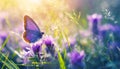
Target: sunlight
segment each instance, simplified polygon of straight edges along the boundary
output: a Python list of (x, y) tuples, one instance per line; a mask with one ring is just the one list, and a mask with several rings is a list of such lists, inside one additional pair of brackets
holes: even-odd
[(27, 0), (35, 4), (38, 3), (42, 2), (40, 1), (42, 0)]

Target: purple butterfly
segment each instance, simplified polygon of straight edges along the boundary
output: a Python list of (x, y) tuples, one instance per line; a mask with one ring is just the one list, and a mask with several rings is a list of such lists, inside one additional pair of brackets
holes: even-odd
[(41, 37), (42, 39), (42, 35), (45, 33), (43, 32), (41, 32), (39, 28), (35, 22), (34, 23), (33, 19), (26, 15), (24, 17), (24, 26), (25, 32), (23, 33), (23, 37), (25, 41), (29, 43), (33, 43), (40, 39)]

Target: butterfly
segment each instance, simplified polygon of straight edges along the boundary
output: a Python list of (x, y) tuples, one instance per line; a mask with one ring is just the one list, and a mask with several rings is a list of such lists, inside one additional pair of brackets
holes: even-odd
[(42, 39), (42, 37), (44, 33), (45, 32), (41, 32), (38, 26), (33, 20), (32, 18), (31, 18), (27, 15), (25, 15), (24, 18), (24, 28), (25, 30), (23, 34), (23, 38), (26, 42), (30, 43), (34, 43), (40, 39), (41, 37)]

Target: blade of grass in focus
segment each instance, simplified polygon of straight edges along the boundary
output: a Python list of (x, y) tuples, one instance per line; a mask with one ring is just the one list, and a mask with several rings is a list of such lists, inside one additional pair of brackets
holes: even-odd
[(7, 58), (5, 54), (4, 56), (4, 54), (0, 52), (1, 57), (0, 55), (0, 61), (6, 66), (8, 67), (6, 68), (13, 69), (19, 69), (19, 67), (12, 61), (8, 59), (8, 56)]
[(4, 68), (4, 66), (6, 66), (10, 69), (19, 69), (19, 67), (12, 61), (8, 59), (8, 55), (6, 58), (6, 55), (1, 52), (1, 51), (6, 45), (10, 37), (11, 36), (8, 36), (2, 45), (2, 47), (0, 49), (0, 53), (1, 57), (0, 55), (0, 60), (3, 64), (2, 68)]
[[(1, 69), (4, 69), (5, 65), (4, 63)], [(7, 56), (6, 58), (8, 57), (8, 53)], [(8, 59), (4, 60), (6, 61)]]

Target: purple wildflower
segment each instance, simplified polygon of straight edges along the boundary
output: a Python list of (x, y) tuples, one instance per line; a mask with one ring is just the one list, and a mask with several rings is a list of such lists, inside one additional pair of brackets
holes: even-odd
[(53, 57), (55, 54), (54, 41), (54, 39), (50, 36), (46, 36), (46, 38), (44, 38), (44, 42), (46, 46), (46, 50), (48, 54), (49, 52)]
[[(106, 43), (110, 43), (114, 44), (114, 42), (120, 42), (120, 35), (119, 37), (120, 33), (120, 27), (115, 25), (107, 24), (104, 25), (99, 28), (100, 32), (99, 35), (102, 40), (106, 46), (110, 45)], [(114, 36), (114, 40), (112, 39)], [(108, 40), (109, 40), (109, 41), (108, 42)]]
[(70, 53), (69, 52), (68, 56), (70, 59), (70, 61), (72, 65), (72, 69), (76, 69), (77, 66), (77, 69), (82, 68), (84, 67), (83, 60), (85, 56), (85, 55), (84, 51), (81, 51), (80, 53), (76, 51), (74, 51)]
[(119, 28), (120, 27), (109, 24), (104, 24), (106, 25), (102, 25), (99, 29), (101, 31), (106, 30), (107, 31), (108, 30), (115, 31), (119, 29)]
[(71, 63), (76, 64), (77, 62), (81, 62), (84, 58), (85, 54), (84, 51), (81, 51), (80, 53), (76, 51), (74, 51), (69, 54), (68, 55), (70, 58)]
[(53, 40), (54, 41), (52, 37), (50, 36), (46, 36), (46, 38), (44, 40), (45, 45), (48, 46), (54, 46)]
[(99, 31), (98, 27), (99, 29), (98, 25), (100, 25), (100, 20), (101, 22), (102, 15), (96, 14), (91, 15), (87, 16), (89, 23), (89, 27), (93, 34), (94, 35), (98, 35)]
[(37, 55), (39, 59), (40, 58), (40, 54), (39, 56), (41, 50), (42, 42), (38, 42), (40, 43), (36, 43), (31, 46), (28, 45), (23, 43), (20, 44), (23, 50), (23, 51), (19, 53), (21, 54), (17, 54), (23, 59), (23, 63), (26, 64), (31, 61), (29, 59), (29, 58), (34, 57)]
[(2, 41), (3, 42), (6, 40), (7, 36), (7, 34), (3, 32), (1, 32), (0, 37), (0, 38)]
[(41, 48), (42, 44), (35, 44), (37, 45), (33, 45), (32, 48), (33, 52), (36, 54), (40, 52), (41, 50)]
[(30, 50), (26, 51), (24, 50), (20, 52), (19, 53), (15, 51), (16, 54), (21, 58), (22, 58), (23, 62), (22, 60), (23, 64), (26, 64), (30, 62), (29, 58), (32, 57), (34, 57), (34, 54), (32, 50), (30, 49), (32, 48), (27, 48)]
[(23, 56), (22, 57), (23, 59), (23, 63), (26, 64), (30, 62), (29, 58), (34, 56), (34, 54), (30, 49), (29, 51), (25, 52), (27, 51), (23, 51)]

